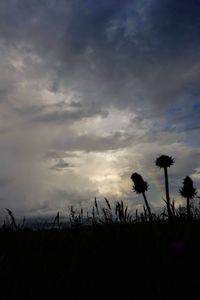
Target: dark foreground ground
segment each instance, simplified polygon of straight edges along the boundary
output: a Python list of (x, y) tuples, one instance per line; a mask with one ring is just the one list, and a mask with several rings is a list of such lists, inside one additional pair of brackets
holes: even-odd
[(175, 223), (171, 224), (165, 223), (122, 225), (98, 226), (69, 230), (32, 231), (28, 230), (20, 231), (0, 231), (0, 299), (27, 299), (106, 299), (186, 299), (200, 299), (200, 223), (196, 222), (189, 225), (185, 223)]

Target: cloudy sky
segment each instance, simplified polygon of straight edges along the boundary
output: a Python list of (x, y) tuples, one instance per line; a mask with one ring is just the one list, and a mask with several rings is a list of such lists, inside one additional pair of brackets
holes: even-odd
[(171, 195), (180, 202), (178, 191), (183, 179), (187, 175), (192, 176), (196, 187), (200, 188), (200, 12), (200, 0), (100, 0), (0, 0), (0, 218), (4, 215), (6, 206), (19, 215), (42, 215), (67, 210), (69, 205), (89, 207), (95, 196), (101, 201), (105, 196), (112, 201), (123, 200), (133, 209), (142, 205), (142, 197), (133, 194), (130, 177), (133, 172), (141, 173), (150, 186), (148, 196), (154, 211), (163, 205), (163, 171), (155, 167), (154, 160), (160, 154), (168, 154), (175, 158), (175, 165), (169, 169)]

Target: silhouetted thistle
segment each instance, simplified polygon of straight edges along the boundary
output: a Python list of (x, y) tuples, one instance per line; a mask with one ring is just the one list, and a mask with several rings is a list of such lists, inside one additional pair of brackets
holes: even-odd
[(172, 218), (172, 214), (170, 202), (169, 189), (168, 177), (168, 173), (167, 168), (174, 164), (174, 159), (172, 157), (165, 155), (161, 155), (156, 159), (155, 164), (159, 167), (164, 169), (165, 182), (166, 196), (166, 202), (167, 206), (168, 216), (171, 221)]
[(131, 177), (132, 180), (134, 184), (133, 186), (133, 190), (138, 194), (142, 194), (144, 199), (144, 201), (148, 211), (150, 221), (152, 221), (152, 215), (150, 207), (147, 200), (145, 192), (148, 190), (148, 186), (147, 182), (144, 181), (141, 175), (137, 173), (133, 173)]
[(163, 155), (159, 156), (156, 160), (156, 165), (161, 168), (167, 168), (174, 164), (174, 159), (171, 157), (166, 155)]
[(188, 176), (186, 176), (183, 181), (183, 185), (179, 192), (180, 192), (180, 195), (184, 198), (186, 198), (187, 203), (187, 218), (190, 222), (191, 217), (190, 206), (190, 199), (193, 199), (197, 194), (197, 192), (193, 185), (193, 183), (192, 179)]

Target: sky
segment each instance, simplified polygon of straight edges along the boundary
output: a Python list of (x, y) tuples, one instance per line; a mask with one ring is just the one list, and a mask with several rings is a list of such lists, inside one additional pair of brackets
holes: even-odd
[(130, 177), (133, 172), (139, 172), (149, 184), (147, 195), (153, 211), (163, 208), (164, 186), (163, 171), (156, 167), (154, 161), (159, 155), (164, 154), (174, 157), (175, 163), (169, 170), (171, 199), (174, 198), (178, 206), (181, 200), (179, 192), (184, 176), (189, 175), (194, 181), (194, 186), (200, 189), (200, 47), (200, 0), (194, 0), (73, 0), (0, 0), (0, 219), (5, 215), (5, 208), (9, 208), (18, 216), (42, 216), (60, 211), (66, 213), (71, 205), (88, 209), (93, 205), (94, 197), (101, 201), (106, 197), (113, 203), (118, 200), (122, 200), (133, 210), (142, 208), (143, 202), (142, 196), (134, 194)]

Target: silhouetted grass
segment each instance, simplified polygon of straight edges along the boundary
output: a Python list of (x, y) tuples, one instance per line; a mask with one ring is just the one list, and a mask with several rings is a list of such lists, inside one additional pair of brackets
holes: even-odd
[[(194, 271), (199, 270), (200, 234), (200, 220), (193, 220), (188, 224), (185, 210), (182, 218), (176, 210), (176, 218), (171, 222), (155, 216), (153, 222), (148, 222), (148, 216), (142, 218), (136, 214), (129, 220), (128, 209), (119, 201), (113, 209), (108, 200), (104, 201), (106, 206), (100, 209), (96, 199), (94, 218), (96, 222), (91, 221), (91, 225), (83, 225), (80, 219), (85, 217), (82, 209), (77, 216), (74, 209), (70, 211), (74, 217), (71, 228), (60, 229), (42, 230), (35, 231), (30, 229), (16, 228), (4, 228), (0, 230), (0, 278), (2, 299), (57, 299), (61, 298), (66, 299), (179, 299), (186, 296), (190, 299), (194, 299), (195, 291), (199, 285), (199, 278)], [(79, 225), (73, 225), (74, 220)], [(58, 214), (55, 222), (58, 222)]]

